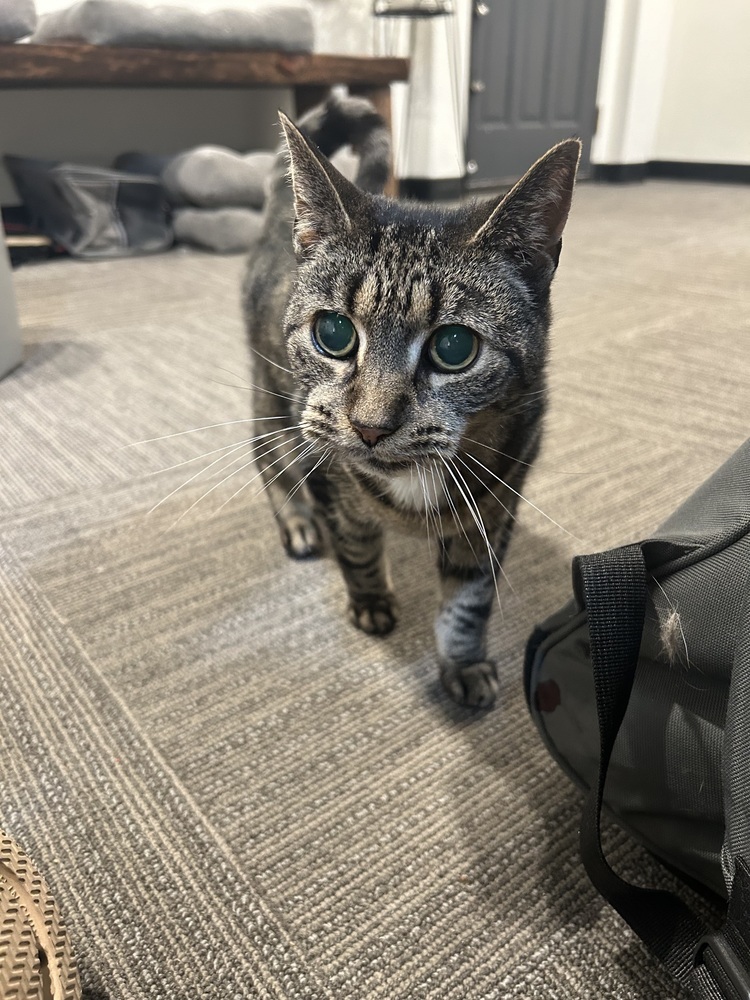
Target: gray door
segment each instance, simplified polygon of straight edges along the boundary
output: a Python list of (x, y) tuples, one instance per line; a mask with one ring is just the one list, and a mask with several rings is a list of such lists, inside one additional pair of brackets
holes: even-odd
[(470, 99), (467, 156), (469, 163), (468, 184), (473, 187), (498, 185), (516, 180), (536, 159), (559, 140), (578, 135), (585, 142), (580, 171), (583, 177), (590, 174), (590, 142), (595, 129), (596, 94), (603, 26), (605, 0), (486, 0), (473, 4)]

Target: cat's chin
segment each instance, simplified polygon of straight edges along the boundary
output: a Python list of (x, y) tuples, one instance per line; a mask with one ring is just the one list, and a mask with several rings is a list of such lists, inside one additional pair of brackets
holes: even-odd
[(400, 472), (412, 470), (416, 467), (415, 461), (405, 458), (399, 459), (387, 458), (375, 455), (358, 456), (358, 455), (352, 464), (356, 464), (359, 469), (366, 472), (374, 472), (384, 475), (391, 476)]

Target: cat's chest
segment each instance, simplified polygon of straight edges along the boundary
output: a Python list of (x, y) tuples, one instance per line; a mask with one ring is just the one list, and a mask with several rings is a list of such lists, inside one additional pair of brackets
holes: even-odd
[(427, 510), (433, 511), (439, 508), (443, 495), (436, 477), (427, 470), (404, 470), (384, 479), (383, 484), (387, 495), (397, 508), (403, 511), (423, 513)]

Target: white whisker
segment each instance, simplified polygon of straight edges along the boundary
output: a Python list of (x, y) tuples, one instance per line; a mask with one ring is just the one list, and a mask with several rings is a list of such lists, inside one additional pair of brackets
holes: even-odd
[(425, 515), (425, 523), (428, 551), (432, 554), (432, 549), (430, 531), (430, 520), (427, 493), (425, 483), (422, 477), (422, 467), (418, 464), (415, 465), (417, 476), (422, 494), (424, 503)]
[(120, 450), (170, 439), (179, 436), (222, 427), (268, 420), (290, 420), (290, 415), (279, 415), (279, 416), (244, 418), (235, 419), (187, 429), (182, 431), (169, 433), (164, 435), (134, 442), (121, 446)]
[(531, 501), (485, 466), (481, 462), (468, 452), (466, 452), (467, 456), (484, 469), (502, 485), (511, 492), (534, 509), (559, 529), (575, 540), (583, 544), (582, 540), (560, 524), (547, 514)]
[[(238, 469), (234, 469), (207, 490), (197, 499), (174, 521), (169, 530), (173, 528), (204, 499), (220, 487), (227, 481), (251, 465), (259, 459), (266, 456), (278, 448), (289, 443), (283, 440), (270, 445), (260, 454), (254, 453), (253, 456)], [(220, 471), (223, 472), (228, 468), (247, 457), (249, 451), (255, 452), (255, 448), (246, 449), (240, 457), (227, 465)]]
[(244, 444), (251, 444), (276, 435), (282, 435), (292, 430), (300, 429), (301, 425), (295, 425), (294, 427), (279, 429), (249, 438), (245, 439), (240, 442), (234, 442), (190, 458), (170, 466), (149, 472), (148, 476), (159, 475), (165, 473), (218, 453), (228, 451), (236, 446), (239, 447)]
[(316, 464), (312, 467), (288, 493), (282, 505), (276, 513), (280, 513), (306, 481), (329, 456), (331, 450), (326, 450)]
[[(293, 463), (301, 461), (311, 453), (317, 449), (315, 443), (308, 443), (303, 441), (302, 444), (308, 444), (307, 448), (293, 459), (290, 463), (273, 476), (268, 482), (264, 482), (260, 489), (255, 492), (254, 497), (260, 496), (264, 492), (286, 471), (290, 468)], [(270, 464), (276, 464), (275, 462)]]
[(435, 519), (436, 531), (439, 532), (441, 542), (444, 547), (445, 539), (442, 524), (442, 517), (438, 497), (438, 491), (435, 478), (435, 469), (434, 464), (430, 463), (429, 469), (433, 487), (433, 494), (430, 498), (435, 514)]
[[(481, 441), (464, 436), (463, 440), (480, 446), (492, 452), (528, 468), (536, 466), (541, 469), (542, 465), (541, 462), (535, 463), (527, 462), (498, 449), (488, 445)], [(544, 470), (548, 474), (575, 476), (582, 476), (604, 474), (611, 470), (574, 471), (562, 470), (551, 468), (545, 465)]]
[(252, 382), (233, 372), (220, 366), (215, 366), (221, 370), (232, 376), (239, 379), (244, 384), (241, 386), (231, 386), (235, 388), (245, 388), (249, 390), (254, 390), (262, 392), (288, 400), (293, 402), (304, 403), (305, 399), (300, 395), (274, 391)]
[[(150, 515), (174, 495), (186, 487), (204, 473), (215, 466), (227, 457), (227, 453), (224, 453), (208, 465), (200, 469), (184, 482), (171, 491), (148, 511), (148, 515)], [(230, 455), (244, 447), (244, 443), (233, 446), (229, 452)]]
[[(517, 597), (516, 591), (512, 585), (500, 559), (497, 556), (493, 547), (491, 547), (485, 531), (485, 539), (490, 547), (497, 566), (504, 579), (512, 593)], [(456, 468), (455, 470), (470, 493), (469, 487), (460, 471)], [(470, 494), (473, 502), (476, 509), (477, 515), (481, 518), (478, 504), (471, 493)], [(505, 511), (510, 514), (510, 513), (504, 505), (502, 505)]]
[(277, 434), (277, 436), (265, 441), (262, 446), (264, 450), (260, 452), (255, 445), (238, 458), (237, 458), (218, 469), (211, 478), (221, 475), (230, 468), (249, 454), (252, 453), (251, 462), (256, 461), (270, 454), (278, 448), (290, 444), (290, 439), (286, 436), (289, 432), (285, 430)]
[[(468, 470), (493, 497), (508, 515), (512, 520), (516, 520), (516, 516), (500, 499), (472, 468), (458, 455), (456, 455), (457, 460)], [(494, 475), (489, 469), (486, 470), (490, 475)]]
[[(460, 519), (457, 509), (444, 478), (442, 470), (439, 470), (444, 491), (455, 523), (457, 527), (463, 535), (473, 555), (478, 566), (480, 565), (480, 560), (471, 542), (464, 526)], [(441, 460), (445, 466), (447, 460), (440, 454)]]
[(293, 376), (293, 372), (290, 369), (278, 364), (259, 351), (251, 345), (248, 345), (251, 351), (265, 361), (278, 369), (287, 373)]
[[(489, 557), (489, 563), (498, 605), (502, 611), (502, 604), (500, 598), (498, 585), (493, 558), (502, 571), (500, 564), (488, 538), (485, 526), (478, 508), (465, 481), (458, 470), (449, 459), (446, 459), (446, 467), (451, 475), (474, 521), (480, 535), (486, 546)], [(466, 488), (465, 492), (459, 480), (459, 478)]]
[[(307, 449), (299, 455), (297, 455), (268, 482), (264, 484), (263, 488), (252, 496), (257, 497), (266, 489), (296, 461), (303, 459), (315, 446), (303, 441), (268, 464), (267, 469), (291, 455), (307, 444)], [(254, 475), (238, 489), (226, 500), (219, 507), (212, 516), (216, 516), (223, 508), (261, 476), (265, 470), (261, 470)]]
[(480, 446), (492, 452), (510, 460), (526, 467), (532, 467), (532, 463), (526, 462), (507, 453), (486, 444), (476, 439), (469, 438), (468, 436), (463, 436), (463, 440)]
[(227, 385), (232, 389), (241, 389), (256, 390), (259, 392), (266, 392), (271, 396), (279, 396), (280, 399), (287, 399), (295, 403), (305, 403), (304, 398), (295, 393), (279, 392), (274, 392), (273, 389), (268, 389), (263, 385), (259, 385), (255, 382), (250, 382), (244, 375), (240, 375), (229, 368), (224, 368), (220, 365), (214, 365), (221, 372), (225, 372), (233, 378), (239, 379), (242, 385), (236, 385), (231, 382), (221, 382), (217, 379), (210, 379), (211, 382), (216, 382), (217, 385)]

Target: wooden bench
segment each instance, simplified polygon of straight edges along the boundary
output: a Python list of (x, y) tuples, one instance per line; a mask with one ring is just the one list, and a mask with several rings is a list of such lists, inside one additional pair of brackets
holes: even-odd
[[(409, 63), (406, 59), (317, 54), (301, 54), (272, 51), (238, 51), (159, 49), (136, 49), (73, 43), (45, 45), (0, 44), (0, 89), (83, 87), (104, 87), (143, 88), (288, 87), (293, 90), (296, 112), (300, 114), (321, 100), (333, 85), (346, 84), (350, 92), (369, 98), (391, 127), (390, 83), (408, 80)], [(392, 194), (395, 184), (388, 185)]]

